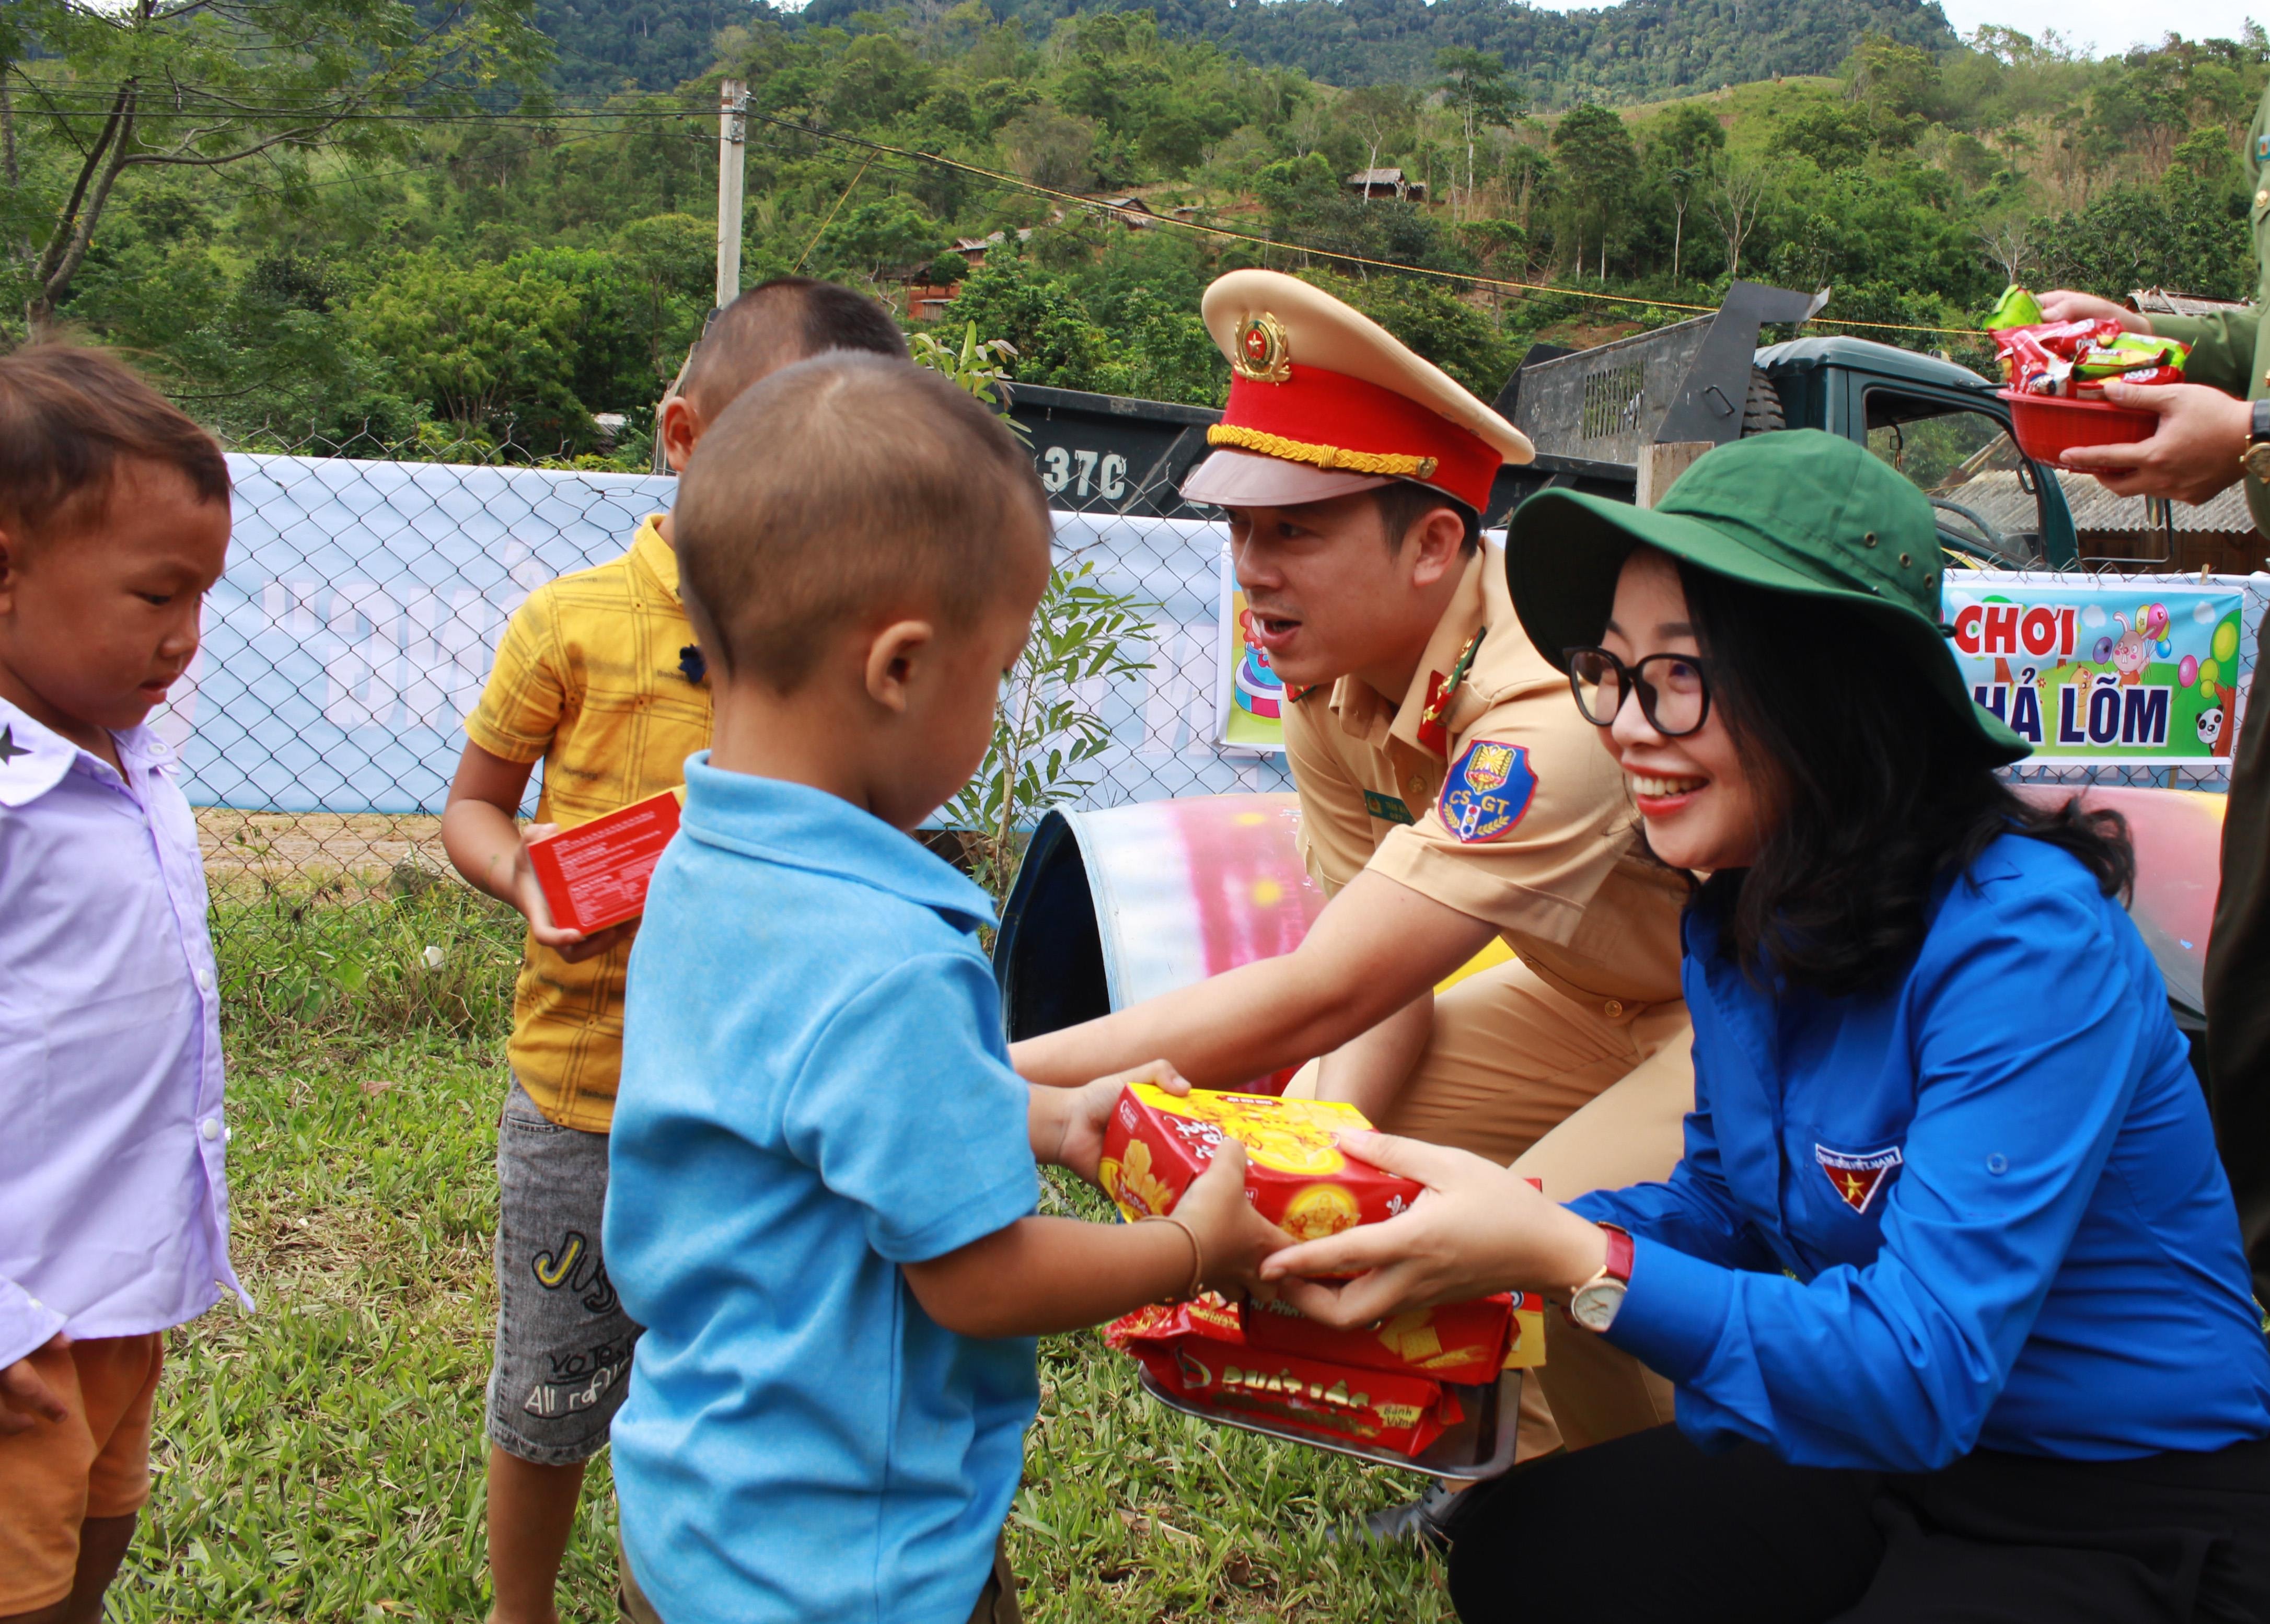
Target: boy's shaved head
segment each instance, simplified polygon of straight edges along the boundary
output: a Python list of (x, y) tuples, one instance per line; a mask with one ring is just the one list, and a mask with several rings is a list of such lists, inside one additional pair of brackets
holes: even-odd
[(829, 635), (846, 624), (907, 612), (966, 627), (1008, 590), (1037, 588), (1045, 571), (1050, 527), (1044, 493), (1026, 452), (994, 413), (942, 376), (905, 362), (838, 351), (783, 369), (739, 396), (701, 439), (682, 476), (673, 521), (686, 605), (731, 675), (754, 675), (785, 694), (808, 677)]
[(903, 336), (886, 308), (875, 299), (840, 285), (800, 276), (774, 278), (743, 293), (717, 314), (697, 348), (681, 391), (706, 419), (713, 421), (745, 389), (783, 367), (834, 350), (865, 352), (906, 360), (909, 351)]

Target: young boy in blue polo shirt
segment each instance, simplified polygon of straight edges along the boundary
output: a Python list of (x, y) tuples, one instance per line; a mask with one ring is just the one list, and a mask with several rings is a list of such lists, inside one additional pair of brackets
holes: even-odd
[[(1022, 1434), (1037, 1407), (1035, 1335), (1094, 1324), (1146, 1301), (1243, 1285), (1282, 1237), (1243, 1200), (1243, 1155), (1224, 1153), (1167, 1220), (1126, 1227), (1035, 1217), (1037, 1161), (1093, 1175), (1121, 1078), (1072, 1089), (1030, 1088), (1008, 1067), (993, 980), (975, 932), (992, 917), (986, 895), (907, 834), (972, 775), (990, 741), (999, 679), (1016, 662), (1050, 568), (1048, 512), (1028, 459), (993, 415), (936, 374), (875, 357), (831, 353), (784, 370), (744, 394), (713, 426), (686, 468), (675, 515), (684, 597), (716, 693), (713, 749), (688, 762), (682, 831), (657, 869), (629, 973), (624, 1073), (613, 1122), (605, 1243), (625, 1307), (648, 1328), (612, 1436), (630, 1609), (671, 1623), (820, 1620), (945, 1624), (1018, 1616), (998, 1536), (1020, 1479)], [(1139, 1074), (1183, 1086), (1161, 1065)]]

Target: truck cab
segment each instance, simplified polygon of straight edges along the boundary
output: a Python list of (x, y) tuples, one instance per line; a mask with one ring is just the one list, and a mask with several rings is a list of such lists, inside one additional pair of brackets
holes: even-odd
[(1942, 545), (1954, 552), (2006, 567), (2070, 566), (2079, 560), (2075, 525), (2055, 474), (2022, 455), (2012, 436), (2008, 404), (1997, 397), (1995, 385), (1951, 361), (1866, 340), (1832, 336), (1801, 337), (1757, 350), (1754, 363), (1777, 396), (1784, 424), (1816, 426), (1861, 442), (1924, 489), (1938, 513)]

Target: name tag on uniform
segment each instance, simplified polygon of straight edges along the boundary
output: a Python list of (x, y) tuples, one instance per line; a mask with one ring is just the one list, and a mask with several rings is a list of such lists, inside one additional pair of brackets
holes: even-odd
[(1363, 797), (1367, 812), (1371, 818), (1397, 825), (1410, 825), (1416, 821), (1406, 803), (1397, 797), (1367, 790)]

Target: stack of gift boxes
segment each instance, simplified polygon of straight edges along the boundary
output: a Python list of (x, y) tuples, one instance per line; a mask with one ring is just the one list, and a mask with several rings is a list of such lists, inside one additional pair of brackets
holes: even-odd
[[(1465, 1415), (1456, 1388), (1494, 1383), (1501, 1371), (1543, 1362), (1542, 1300), (1500, 1294), (1398, 1315), (1366, 1328), (1334, 1329), (1277, 1303), (1230, 1303), (1215, 1295), (1139, 1309), (1106, 1329), (1106, 1341), (1136, 1358), (1163, 1390), (1198, 1407), (1247, 1417), (1326, 1440), (1417, 1457)], [(1129, 1220), (1167, 1213), (1228, 1137), (1247, 1150), (1247, 1196), (1259, 1212), (1302, 1241), (1398, 1215), (1420, 1196), (1421, 1185), (1358, 1161), (1339, 1146), (1339, 1135), (1369, 1124), (1348, 1104), (1203, 1092), (1179, 1098), (1145, 1083), (1124, 1091), (1106, 1137), (1099, 1181)]]

